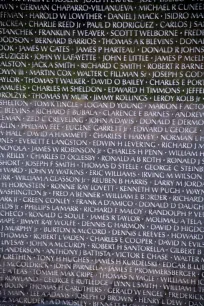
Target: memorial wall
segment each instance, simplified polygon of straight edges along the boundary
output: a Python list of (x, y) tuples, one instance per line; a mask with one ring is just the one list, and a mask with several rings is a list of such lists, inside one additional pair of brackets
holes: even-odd
[(70, 306), (204, 306), (204, 128), (204, 1), (191, 0), (37, 0), (0, 0), (0, 266), (0, 306), (35, 306), (39, 305)]

